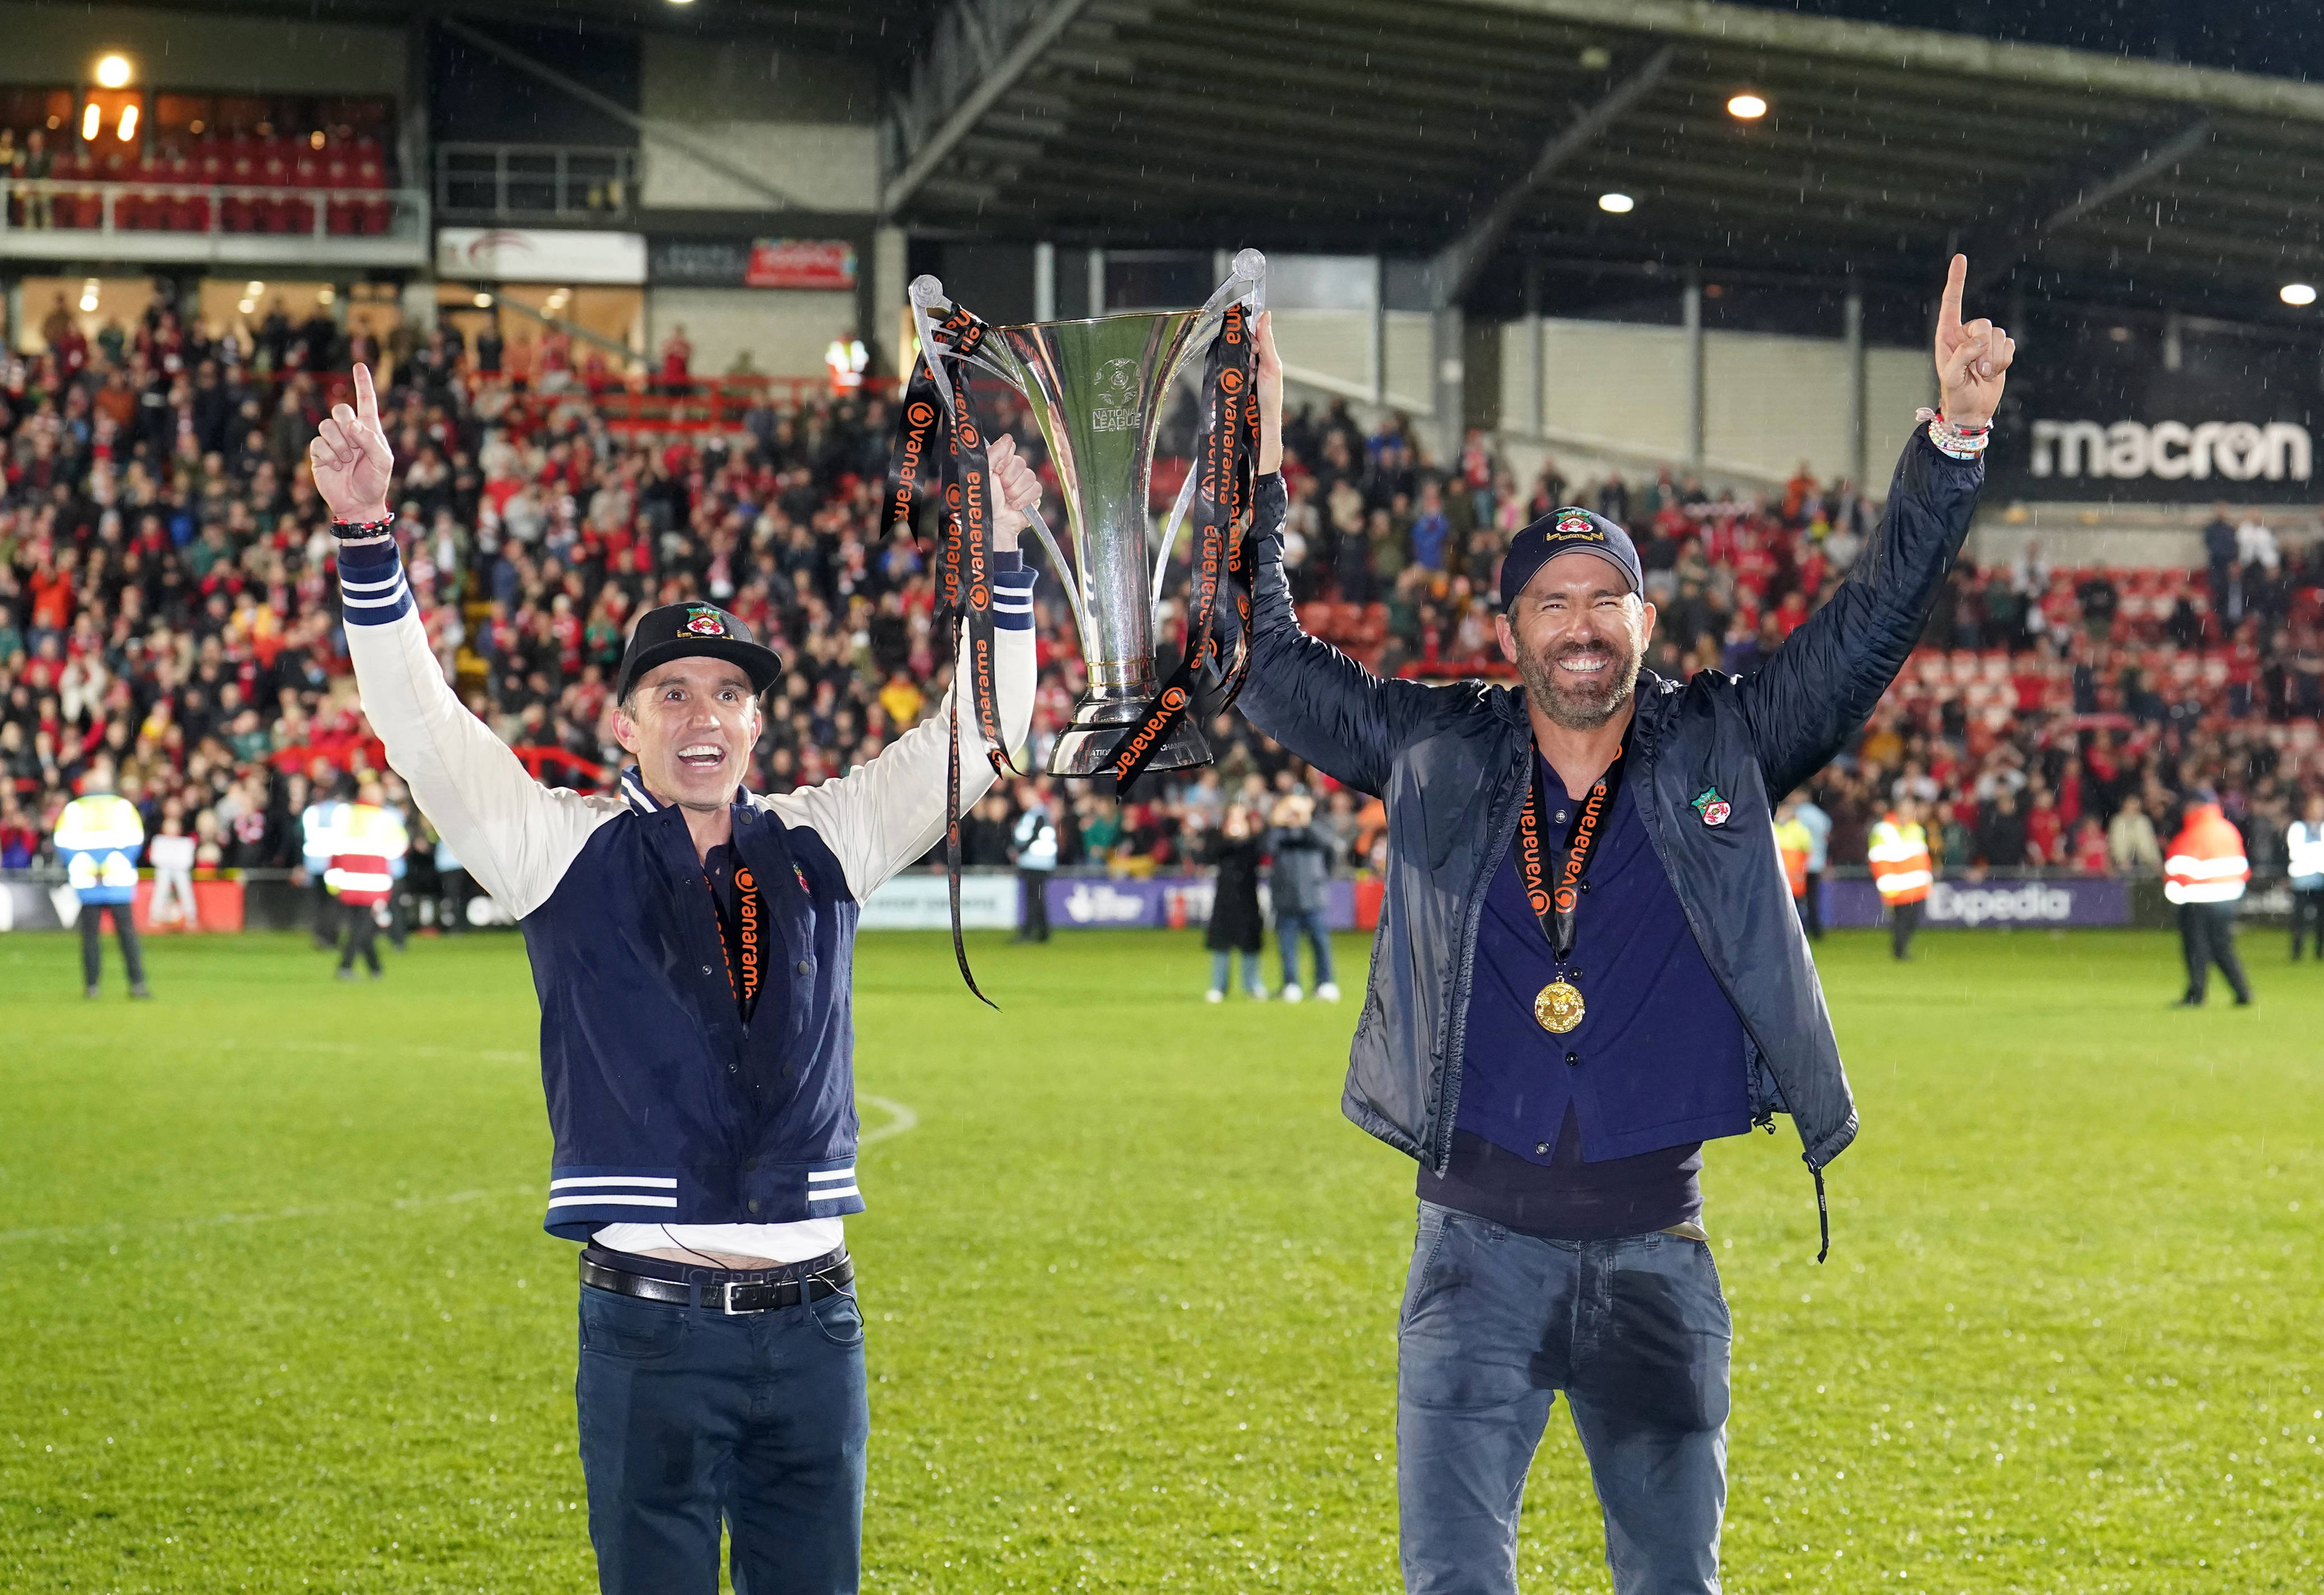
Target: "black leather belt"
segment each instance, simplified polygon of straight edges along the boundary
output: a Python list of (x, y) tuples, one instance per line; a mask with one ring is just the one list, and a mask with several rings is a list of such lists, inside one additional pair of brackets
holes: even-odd
[(630, 1272), (596, 1262), (585, 1254), (580, 1260), (580, 1280), (585, 1286), (642, 1299), (678, 1305), (714, 1308), (730, 1315), (779, 1310), (841, 1293), (855, 1277), (852, 1258), (843, 1258), (838, 1263), (805, 1277), (776, 1280), (718, 1277), (697, 1281), (669, 1280)]

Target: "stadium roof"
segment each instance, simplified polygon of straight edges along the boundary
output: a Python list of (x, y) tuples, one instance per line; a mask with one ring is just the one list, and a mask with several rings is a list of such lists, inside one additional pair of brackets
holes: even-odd
[[(915, 230), (1136, 245), (1219, 243), (1436, 255), (1441, 281), (1456, 291), (1515, 255), (1923, 278), (1938, 251), (1965, 247), (1985, 280), (2027, 263), (2047, 290), (2260, 308), (2284, 281), (2324, 272), (2324, 86), (2201, 67), (1693, 0), (953, 0), (890, 121), (888, 210)], [(1729, 114), (1729, 97), (1748, 90), (1768, 104), (1754, 122)], [(1609, 191), (1635, 199), (1627, 215), (1599, 208)]]
[[(1431, 258), (1439, 296), (1510, 291), (1520, 260), (1626, 269), (1701, 266), (1734, 281), (1925, 284), (1933, 254), (1965, 247), (1986, 281), (2007, 273), (2051, 296), (2283, 319), (2278, 287), (2324, 274), (2324, 85), (2135, 54), (2166, 43), (2079, 20), (2094, 8), (2028, 0), (1996, 29), (2108, 41), (2107, 51), (1998, 40), (1719, 0), (157, 0), (169, 8), (368, 21), (571, 26), (587, 32), (686, 32), (845, 54), (872, 63), (891, 85), (885, 130), (885, 217), (919, 235), (1178, 249), (1234, 244)], [(2306, 66), (2272, 0), (2202, 0), (2213, 53)], [(1904, 14), (1893, 0), (1794, 0), (1797, 5)], [(1743, 90), (1765, 99), (1766, 115), (1746, 122), (1725, 108)], [(1631, 197), (1627, 214), (1600, 209), (1605, 193)]]

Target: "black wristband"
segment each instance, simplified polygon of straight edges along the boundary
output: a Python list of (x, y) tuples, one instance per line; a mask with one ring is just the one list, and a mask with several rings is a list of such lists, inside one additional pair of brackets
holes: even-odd
[(396, 516), (391, 514), (379, 520), (359, 522), (349, 522), (333, 517), (332, 529), (335, 537), (343, 541), (364, 540), (392, 533), (396, 522)]

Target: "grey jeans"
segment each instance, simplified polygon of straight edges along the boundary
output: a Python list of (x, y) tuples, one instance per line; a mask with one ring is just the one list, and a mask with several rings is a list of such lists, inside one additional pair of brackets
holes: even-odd
[(1515, 1595), (1517, 1529), (1526, 1473), (1558, 1391), (1566, 1395), (1604, 1515), (1608, 1561), (1618, 1595), (1718, 1595), (1717, 1549), (1726, 1493), (1724, 1426), (1728, 1412), (1731, 1323), (1708, 1245), (1660, 1232), (1586, 1243), (1541, 1240), (1471, 1214), (1420, 1203), (1418, 1234), (1399, 1322), (1397, 1458), (1402, 1570), (1409, 1595)]

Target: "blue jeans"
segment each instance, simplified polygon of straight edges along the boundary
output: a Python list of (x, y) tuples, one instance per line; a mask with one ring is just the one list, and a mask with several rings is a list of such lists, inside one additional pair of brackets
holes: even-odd
[(1718, 1541), (1726, 1492), (1724, 1457), (1731, 1323), (1708, 1246), (1662, 1232), (1583, 1243), (1526, 1237), (1485, 1219), (1422, 1202), (1416, 1243), (1399, 1322), (1397, 1458), (1402, 1568), (1408, 1595), (1515, 1595), (1517, 1529), (1526, 1473), (1557, 1392), (1566, 1394), (1605, 1518), (1607, 1556), (1617, 1595), (1716, 1595)]
[[(862, 1318), (852, 1292), (764, 1313), (728, 1316), (717, 1309), (649, 1302), (585, 1286), (580, 1288), (580, 1351), (576, 1394), (590, 1528), (604, 1595), (716, 1595), (722, 1519), (732, 1539), (732, 1581), (737, 1595), (853, 1595), (859, 1584), (868, 1416)], [(767, 1277), (793, 1277), (807, 1267), (768, 1270)]]
[(1227, 990), (1231, 959), (1239, 956), (1245, 991), (1259, 993), (1261, 986), (1259, 972), (1259, 953), (1252, 951), (1241, 951), (1238, 955), (1227, 949), (1214, 949), (1213, 954), (1212, 989), (1222, 992)]
[(1316, 986), (1334, 982), (1332, 946), (1324, 913), (1321, 909), (1299, 913), (1279, 913), (1276, 919), (1285, 986), (1299, 985), (1298, 945), (1302, 935), (1313, 945)]

